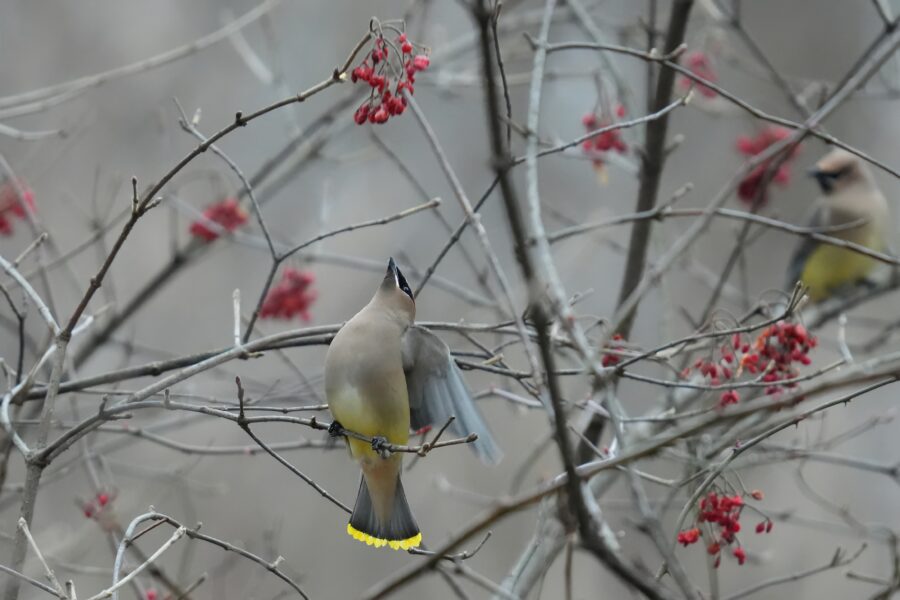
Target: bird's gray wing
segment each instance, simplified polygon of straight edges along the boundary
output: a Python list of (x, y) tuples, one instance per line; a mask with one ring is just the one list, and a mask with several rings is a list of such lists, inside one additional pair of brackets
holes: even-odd
[[(812, 254), (819, 245), (819, 243), (811, 237), (807, 236), (802, 238), (795, 250), (788, 265), (785, 289), (789, 294), (796, 283), (801, 277), (807, 261)], [(807, 227), (812, 228), (820, 228), (824, 226), (825, 220), (823, 217), (824, 208), (820, 205), (814, 208), (813, 213), (808, 217)]]
[(416, 429), (430, 425), (440, 428), (452, 415), (456, 418), (447, 430), (456, 437), (463, 437), (471, 433), (478, 434), (478, 439), (469, 445), (480, 459), (487, 464), (494, 464), (500, 460), (502, 454), (480, 412), (476, 406), (458, 368), (452, 358), (448, 346), (434, 334), (422, 327), (413, 325), (409, 328), (402, 338), (403, 360), (408, 389), (412, 427)]

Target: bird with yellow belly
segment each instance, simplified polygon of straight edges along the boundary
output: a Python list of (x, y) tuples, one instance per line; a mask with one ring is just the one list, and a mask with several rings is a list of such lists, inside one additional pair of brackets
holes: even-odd
[[(813, 228), (833, 229), (828, 235), (878, 251), (886, 250), (890, 227), (890, 217), (887, 202), (876, 184), (872, 174), (859, 157), (843, 150), (834, 150), (823, 157), (811, 172), (822, 191), (810, 223)], [(796, 249), (788, 269), (787, 289), (791, 289), (799, 279), (808, 290), (808, 295), (813, 302), (819, 302), (865, 281), (879, 263), (873, 258), (852, 250), (806, 238)]]

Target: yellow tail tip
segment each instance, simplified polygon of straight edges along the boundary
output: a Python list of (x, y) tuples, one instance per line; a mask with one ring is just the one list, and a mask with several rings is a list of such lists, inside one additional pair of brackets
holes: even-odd
[(348, 523), (347, 528), (347, 534), (359, 541), (371, 546), (378, 548), (386, 545), (395, 550), (401, 549), (406, 550), (419, 546), (422, 539), (422, 534), (418, 533), (414, 536), (401, 540), (391, 540), (375, 537), (358, 530)]

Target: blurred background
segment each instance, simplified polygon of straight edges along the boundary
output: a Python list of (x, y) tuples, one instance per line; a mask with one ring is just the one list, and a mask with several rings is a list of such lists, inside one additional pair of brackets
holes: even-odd
[[(131, 175), (142, 189), (160, 178), (197, 143), (179, 127), (175, 97), (207, 136), (244, 114), (326, 79), (365, 32), (373, 15), (384, 21), (405, 16), (410, 37), (431, 49), (431, 67), (417, 79), (416, 95), (473, 203), (493, 181), (474, 25), (461, 3), (428, 1), (281, 1), (238, 33), (163, 65), (87, 88), (21, 116), (0, 111), (0, 122), (24, 131), (65, 130), (66, 136), (27, 142), (0, 135), (0, 155), (33, 191), (40, 227), (53, 241), (22, 263), (43, 295), (35, 270), (38, 259), (47, 263), (53, 311), (63, 319), (70, 314), (121, 228), (120, 213), (131, 206)], [(118, 433), (115, 421), (66, 453), (47, 471), (32, 528), (50, 563), (87, 596), (109, 583), (112, 554), (103, 523), (83, 515), (83, 502), (105, 489), (115, 496), (109, 509), (123, 526), (149, 506), (272, 560), (278, 554), (311, 598), (352, 598), (417, 556), (366, 548), (345, 535), (345, 516), (267, 455), (188, 453)], [(311, 125), (319, 124), (256, 190), (272, 236), (282, 244), (298, 244), (324, 231), (389, 215), (439, 196), (441, 216), (455, 228), (464, 216), (414, 116), (408, 112), (379, 127), (352, 123), (362, 90), (347, 83), (268, 115), (222, 139), (221, 148), (251, 177)], [(102, 347), (75, 366), (78, 378), (226, 346), (232, 342), (232, 290), (239, 288), (249, 315), (272, 263), (256, 221), (204, 248), (188, 231), (205, 207), (241, 192), (241, 183), (221, 159), (208, 152), (194, 161), (163, 190), (163, 202), (139, 222), (89, 309), (101, 327), (186, 247), (191, 260), (152, 294)], [(0, 5), (0, 92), (5, 98), (130, 64), (201, 39), (258, 5), (250, 1), (50, 2), (6, 1)], [(798, 463), (765, 464), (740, 471), (747, 487), (765, 490), (764, 508), (777, 520), (773, 533), (748, 539), (749, 565), (725, 561), (719, 572), (722, 597), (756, 582), (826, 564), (838, 546), (855, 551), (866, 537), (834, 516), (843, 507), (863, 523), (900, 528), (898, 481), (878, 473), (819, 463), (803, 465), (803, 480), (821, 499), (798, 491)], [(488, 394), (480, 403), (506, 455), (500, 467), (485, 468), (462, 446), (412, 462), (404, 484), (428, 545), (435, 546), (513, 486), (525, 490), (561, 471), (545, 413)], [(884, 26), (871, 2), (759, 1), (742, 3), (742, 25), (797, 92), (812, 104), (847, 71)], [(342, 323), (369, 300), (389, 256), (396, 257), (415, 286), (449, 237), (433, 210), (394, 222), (329, 238), (285, 263), (315, 274), (310, 326)], [(704, 207), (746, 159), (734, 147), (740, 135), (755, 136), (763, 126), (724, 100), (696, 94), (691, 104), (672, 113), (668, 136), (676, 141), (658, 195), (663, 202), (689, 181), (693, 186), (678, 206)], [(539, 134), (553, 144), (583, 135), (582, 115), (621, 102), (632, 117), (646, 113), (645, 63), (631, 57), (564, 51), (549, 56)], [(622, 132), (629, 151), (609, 158), (602, 178), (579, 148), (540, 160), (540, 182), (547, 229), (634, 212), (641, 127)], [(631, 341), (649, 347), (692, 331), (741, 224), (718, 220), (641, 305)], [(321, 403), (324, 345), (232, 362), (179, 384), (171, 391), (206, 402), (234, 402), (234, 375), (241, 375), (250, 396), (288, 405)], [(707, 54), (722, 86), (767, 113), (802, 120), (735, 32), (718, 21), (713, 1), (696, 1), (686, 44)], [(584, 293), (578, 313), (607, 319), (615, 309), (630, 226), (622, 226), (561, 242), (553, 250), (567, 293)], [(473, 234), (466, 232), (417, 299), (418, 320), (491, 324), (499, 315), (461, 249), (486, 273), (486, 260)], [(183, 541), (159, 563), (184, 586), (208, 572), (194, 598), (273, 598), (287, 588), (263, 568), (204, 544)], [(897, 61), (892, 59), (872, 82), (825, 122), (830, 134), (897, 167)], [(888, 465), (900, 459), (893, 427), (894, 392), (888, 388), (774, 441), (802, 445), (884, 418), (838, 448), (845, 454)], [(740, 315), (748, 302), (782, 288), (787, 258), (798, 240), (769, 230), (747, 247), (745, 268), (728, 281), (721, 314)], [(502, 41), (515, 120), (524, 124), (532, 52), (521, 33), (536, 34), (543, 2), (505, 2), (501, 23), (512, 22)], [(253, 446), (234, 423), (164, 411), (143, 411), (128, 423), (195, 447)], [(484, 549), (466, 565), (499, 584), (534, 533), (537, 508), (501, 520)], [(355, 498), (359, 475), (342, 450), (312, 448), (284, 452), (292, 463), (348, 504)], [(801, 224), (817, 190), (803, 173), (827, 149), (809, 139), (793, 164), (790, 184), (772, 188), (765, 214)], [(583, 3), (608, 42), (645, 48), (646, 2), (605, 0)], [(616, 487), (599, 501), (606, 517), (622, 538), (626, 554), (656, 570), (659, 557), (634, 526), (636, 516), (627, 487)], [(876, 587), (848, 579), (840, 568), (758, 597), (862, 598)], [(628, 598), (628, 592), (588, 554), (574, 553), (574, 597)], [(523, 308), (525, 299), (499, 196), (494, 194), (480, 213)], [(849, 315), (849, 342), (863, 343), (896, 317), (896, 295), (888, 294)], [(13, 453), (1, 498), (0, 557), (10, 552), (23, 477), (22, 458)], [(136, 390), (154, 379), (141, 378), (61, 398), (58, 419), (69, 424), (95, 411), (102, 393)], [(645, 413), (665, 394), (649, 385), (625, 382), (619, 396), (630, 415)], [(892, 566), (884, 541), (872, 541), (852, 570), (888, 577)], [(438, 575), (430, 574), (396, 594), (397, 598), (455, 597)], [(12, 260), (35, 238), (25, 221), (13, 220), (14, 233), (0, 238), (0, 254)], [(655, 227), (650, 260), (665, 251), (692, 219), (673, 219)], [(585, 40), (585, 34), (562, 1), (549, 40)], [(268, 425), (255, 429), (268, 442), (326, 438), (304, 428)], [(13, 315), (1, 306), (0, 354), (13, 365), (18, 343)], [(530, 598), (562, 598), (563, 566), (559, 558)], [(699, 585), (706, 586), (705, 553), (696, 546), (678, 551)], [(509, 380), (468, 370), (467, 381), (476, 394), (497, 386), (521, 393)], [(814, 364), (826, 364), (837, 355), (832, 324), (820, 332), (823, 344)], [(644, 467), (664, 477), (679, 478), (680, 463), (663, 458)], [(32, 308), (27, 319), (28, 334), (42, 348), (47, 334)], [(258, 335), (305, 325), (295, 320), (261, 320)], [(890, 200), (898, 196), (899, 182), (879, 171), (875, 177)], [(589, 391), (582, 378), (569, 379), (565, 394), (576, 401)], [(444, 332), (443, 338), (456, 350), (474, 350), (464, 337)], [(491, 594), (463, 577), (458, 584), (473, 598)], [(379, 143), (387, 146), (423, 187), (414, 186)], [(148, 534), (141, 546), (153, 550), (170, 532)], [(670, 6), (661, 0), (656, 25), (664, 27)], [(521, 354), (507, 355), (512, 367), (528, 368)], [(524, 141), (514, 133), (514, 152), (521, 155)], [(348, 96), (358, 97), (321, 121)], [(72, 346), (84, 349), (91, 330)], [(108, 225), (99, 242), (85, 242)]]

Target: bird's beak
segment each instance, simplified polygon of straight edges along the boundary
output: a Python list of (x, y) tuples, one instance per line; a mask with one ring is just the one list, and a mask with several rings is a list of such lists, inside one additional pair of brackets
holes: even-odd
[(832, 191), (834, 184), (834, 176), (833, 174), (814, 167), (808, 171), (809, 176), (813, 177), (823, 192), (827, 193)]
[(396, 278), (397, 268), (396, 264), (393, 258), (391, 257), (390, 256), (389, 261), (387, 268), (387, 274), (389, 274)]

